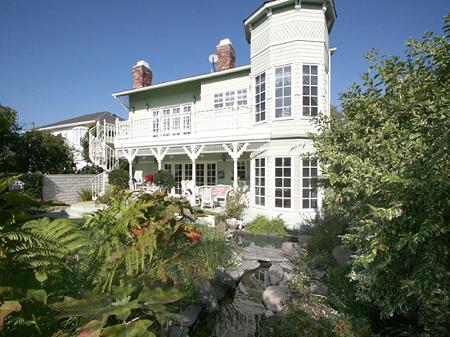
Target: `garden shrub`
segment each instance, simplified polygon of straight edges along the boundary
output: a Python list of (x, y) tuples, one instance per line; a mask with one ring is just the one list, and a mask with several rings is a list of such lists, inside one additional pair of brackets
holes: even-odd
[(24, 184), (24, 191), (29, 195), (34, 198), (38, 199), (42, 198), (43, 192), (43, 174), (39, 173), (27, 173), (22, 175), (21, 175), (19, 180), (23, 182)]
[(162, 189), (162, 191), (168, 192), (169, 191), (174, 187), (175, 187), (175, 179), (173, 175), (170, 171), (164, 170), (159, 170), (154, 174), (152, 178), (152, 182), (154, 183)]
[(93, 199), (93, 194), (91, 189), (87, 188), (85, 188), (78, 192), (79, 198), (79, 199), (81, 202), (90, 201)]
[(271, 219), (263, 215), (259, 215), (250, 222), (245, 226), (245, 230), (251, 233), (263, 233), (268, 234), (285, 235), (287, 231), (286, 225), (284, 220), (278, 217)]
[(129, 187), (129, 175), (127, 171), (119, 168), (119, 169), (112, 170), (112, 171), (108, 173), (108, 180), (109, 184), (120, 189), (128, 189)]
[(246, 202), (246, 198), (247, 190), (243, 186), (239, 186), (236, 190), (231, 190), (227, 195), (225, 209), (225, 215), (227, 219), (235, 218), (234, 219), (242, 220), (244, 211), (247, 207)]

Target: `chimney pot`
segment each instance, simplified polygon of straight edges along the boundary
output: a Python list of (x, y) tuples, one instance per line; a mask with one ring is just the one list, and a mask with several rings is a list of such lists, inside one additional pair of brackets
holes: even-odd
[(148, 63), (142, 60), (138, 62), (137, 62), (135, 66), (133, 66), (132, 71), (133, 83), (133, 87), (134, 89), (143, 87), (150, 86), (152, 85), (152, 81), (153, 75)]
[(226, 38), (226, 39), (221, 40), (219, 44), (216, 48), (216, 55), (218, 56), (218, 60), (216, 66), (216, 70), (219, 71), (227, 70), (235, 67), (236, 55), (235, 49), (234, 48), (231, 43), (230, 39)]

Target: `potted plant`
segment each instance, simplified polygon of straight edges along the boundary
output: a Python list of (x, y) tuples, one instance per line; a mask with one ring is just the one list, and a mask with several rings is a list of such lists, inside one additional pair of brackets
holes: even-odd
[(147, 186), (151, 186), (153, 183), (153, 182), (155, 175), (153, 172), (150, 172), (148, 173), (144, 176), (144, 180)]

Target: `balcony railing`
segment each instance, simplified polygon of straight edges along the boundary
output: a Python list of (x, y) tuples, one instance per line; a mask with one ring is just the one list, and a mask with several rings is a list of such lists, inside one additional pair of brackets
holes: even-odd
[(174, 137), (193, 134), (211, 133), (218, 134), (228, 134), (252, 128), (253, 122), (253, 118), (250, 107), (244, 106), (238, 107), (206, 110), (202, 111), (189, 111), (166, 114), (160, 111), (147, 118), (137, 119), (132, 119), (125, 121), (118, 121), (116, 125), (116, 139), (120, 140), (146, 138), (152, 137), (156, 138), (163, 137)]

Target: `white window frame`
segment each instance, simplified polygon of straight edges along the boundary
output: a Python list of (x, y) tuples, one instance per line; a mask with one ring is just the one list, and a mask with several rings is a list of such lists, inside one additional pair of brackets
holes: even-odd
[(74, 148), (78, 150), (82, 148), (82, 137), (83, 139), (87, 131), (87, 128), (82, 126), (78, 127), (76, 127), (72, 129), (72, 137), (71, 144)]
[(214, 107), (215, 109), (219, 109), (224, 107), (224, 93), (217, 93), (215, 94), (214, 95)]
[[(293, 96), (292, 94), (293, 84), (292, 80), (293, 76), (293, 64), (286, 64), (274, 68), (273, 76), (274, 76), (274, 120), (287, 119), (293, 119), (293, 113), (292, 109), (293, 105)], [(290, 80), (288, 86), (285, 82), (285, 76), (286, 68), (290, 68)], [(281, 86), (277, 86), (277, 71), (281, 69), (282, 75), (281, 79), (282, 81)], [(281, 115), (277, 117), (277, 110), (281, 108)], [(277, 107), (278, 100), (281, 100), (281, 106)], [(281, 96), (278, 96), (276, 92), (281, 90)], [(289, 115), (286, 114), (285, 109), (289, 109)], [(286, 94), (287, 90), (289, 94)]]
[[(314, 117), (319, 114), (320, 98), (319, 91), (320, 93), (320, 76), (319, 72), (320, 68), (318, 64), (308, 63), (302, 64), (301, 81), (302, 85), (301, 94), (302, 100), (301, 98), (302, 116), (308, 118)], [(317, 67), (317, 74), (312, 74), (311, 67)], [(317, 84), (311, 84), (313, 77), (317, 78)], [(305, 74), (305, 71), (304, 67), (309, 67), (309, 74)], [(309, 76), (309, 83), (305, 83), (305, 76)], [(314, 97), (317, 101), (316, 105), (311, 105)], [(317, 92), (316, 94), (312, 94), (314, 87)], [(305, 104), (306, 99), (308, 99), (309, 103)], [(312, 112), (314, 108), (316, 111)], [(308, 91), (308, 93), (304, 92)]]
[[(294, 169), (294, 161), (292, 156), (283, 156), (281, 155), (273, 158), (274, 162), (274, 207), (278, 209), (292, 209), (293, 205), (293, 183), (294, 179), (293, 175)], [(286, 167), (284, 162), (285, 158), (290, 160), (290, 165)], [(289, 168), (290, 169), (290, 173), (289, 177), (285, 176), (285, 170)], [(282, 159), (282, 166), (277, 166), (277, 159)], [(282, 176), (277, 176), (277, 169), (282, 169)], [(282, 186), (277, 186), (277, 179), (281, 179)], [(281, 206), (277, 206), (277, 199), (280, 199), (282, 203)], [(277, 198), (277, 190), (281, 190), (281, 198), (279, 195)], [(289, 179), (289, 186), (285, 186), (286, 179)], [(287, 207), (285, 206), (285, 202), (289, 199), (289, 206)], [(289, 191), (289, 196), (285, 196), (285, 191)]]
[(235, 91), (226, 91), (224, 94), (224, 106), (227, 107), (233, 107), (235, 104)]
[[(263, 157), (259, 158), (254, 158), (254, 193), (255, 197), (254, 199), (255, 205), (262, 206), (266, 206), (266, 190), (267, 162), (267, 158)], [(261, 171), (264, 168), (264, 176)], [(264, 179), (264, 185), (261, 181), (261, 179)], [(261, 193), (261, 189), (264, 189), (264, 193)], [(261, 165), (261, 161), (263, 161), (263, 165)]]
[[(254, 95), (255, 100), (254, 104), (255, 110), (255, 123), (261, 123), (266, 121), (267, 119), (267, 99), (266, 95), (267, 91), (267, 79), (266, 72), (263, 72), (257, 75), (256, 75), (254, 80), (255, 86), (255, 97)], [(259, 84), (257, 81), (258, 78), (262, 77), (263, 75), (264, 77), (264, 81), (259, 80)], [(261, 88), (259, 88), (262, 84), (264, 84), (264, 90), (261, 90)], [(264, 95), (264, 99), (260, 99), (262, 95)], [(261, 107), (264, 103), (264, 109), (261, 109)], [(264, 115), (264, 118), (261, 118), (261, 115)], [(258, 109), (258, 105), (259, 107), (259, 112)], [(258, 100), (259, 97), (259, 102)]]
[[(318, 187), (312, 185), (312, 179), (319, 175), (319, 164), (317, 159), (302, 159), (302, 180), (301, 209), (319, 209), (319, 194)], [(315, 207), (312, 206), (315, 202)], [(305, 206), (305, 202), (308, 204)], [(315, 165), (312, 164), (315, 163)]]
[[(153, 137), (168, 136), (184, 134), (190, 134), (192, 131), (192, 104), (180, 104), (182, 105), (165, 106), (153, 109), (151, 112), (153, 119), (152, 125)], [(177, 129), (173, 128), (178, 125)], [(163, 122), (160, 120), (164, 118)]]
[(241, 89), (236, 91), (236, 102), (237, 106), (246, 106), (247, 104), (247, 89)]

